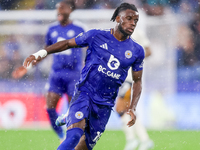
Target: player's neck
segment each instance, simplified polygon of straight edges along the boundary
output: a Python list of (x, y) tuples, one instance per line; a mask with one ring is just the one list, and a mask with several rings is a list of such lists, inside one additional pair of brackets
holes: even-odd
[(69, 20), (66, 20), (62, 22), (60, 22), (61, 26), (67, 26), (67, 25), (72, 23), (72, 21), (68, 19)]
[(124, 33), (120, 32), (120, 30), (116, 28), (112, 29), (111, 28), (112, 32), (111, 32), (115, 38), (119, 41), (123, 41), (129, 38), (130, 37), (126, 34), (122, 34)]

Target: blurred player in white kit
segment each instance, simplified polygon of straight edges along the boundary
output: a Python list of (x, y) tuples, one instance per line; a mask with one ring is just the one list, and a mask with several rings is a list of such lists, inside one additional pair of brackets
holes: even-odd
[[(119, 115), (122, 122), (122, 128), (125, 134), (126, 140), (126, 145), (124, 150), (135, 150), (138, 146), (138, 150), (147, 150), (153, 148), (154, 144), (152, 140), (149, 138), (148, 134), (138, 115), (135, 123), (134, 126), (130, 127), (127, 126), (127, 120), (131, 119), (130, 118), (130, 115), (126, 113), (128, 108), (129, 108), (131, 97), (132, 76), (131, 73), (130, 68), (128, 74), (128, 75), (125, 81), (121, 87), (119, 91), (118, 97), (116, 105), (116, 110)], [(142, 45), (145, 51), (145, 57), (147, 57), (151, 55), (150, 42), (145, 33), (141, 30), (137, 28), (132, 35), (132, 38), (138, 43)]]

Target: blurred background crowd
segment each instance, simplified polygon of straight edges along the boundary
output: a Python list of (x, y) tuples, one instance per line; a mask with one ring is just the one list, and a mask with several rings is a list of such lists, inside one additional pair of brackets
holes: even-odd
[[(143, 12), (145, 17), (141, 17), (142, 23), (145, 24), (145, 31), (151, 43), (152, 55), (147, 61), (145, 70), (145, 92), (151, 93), (153, 89), (161, 94), (178, 93), (198, 93), (200, 89), (200, 7), (200, 2), (197, 0), (75, 0), (77, 11), (88, 10), (113, 10), (123, 2), (128, 2), (133, 3)], [(33, 84), (37, 81), (38, 85), (46, 82), (49, 72), (51, 63), (43, 63), (32, 70), (25, 76), (17, 81), (13, 79), (11, 75), (13, 70), (21, 65), (26, 57), (44, 47), (44, 38), (45, 30), (41, 33), (35, 32), (34, 34), (30, 31), (35, 29), (34, 28), (30, 28), (22, 33), (6, 31), (7, 27), (16, 24), (23, 27), (24, 23), (29, 24), (33, 24), (48, 25), (57, 19), (53, 16), (54, 20), (49, 21), (43, 20), (9, 20), (1, 18), (1, 12), (26, 11), (35, 10), (42, 11), (53, 11), (55, 8), (55, 4), (61, 0), (37, 0), (33, 1), (29, 0), (1, 0), (0, 3), (0, 79), (0, 92), (18, 92), (23, 91), (23, 87), (27, 88), (24, 81), (34, 81)], [(180, 117), (189, 112), (188, 109), (184, 109), (179, 116), (179, 122), (183, 121)], [(17, 83), (18, 88), (10, 89), (9, 82), (15, 87), (12, 83)], [(153, 95), (153, 99), (163, 99), (157, 95)], [(43, 84), (40, 86), (35, 86), (39, 89), (43, 89)], [(49, 57), (47, 61), (51, 62), (51, 57)], [(90, 19), (87, 24), (91, 24)], [(191, 113), (192, 113), (194, 109), (190, 109)], [(200, 112), (199, 109), (194, 111)], [(179, 111), (175, 107), (175, 111)], [(170, 98), (168, 97), (164, 97), (165, 99)], [(194, 115), (193, 119), (196, 121)], [(196, 122), (199, 126), (200, 123)], [(184, 96), (185, 99), (188, 96)]]
[[(179, 80), (183, 80), (182, 74), (191, 69), (196, 72), (199, 70), (194, 68), (199, 65), (200, 61), (200, 44), (199, 40), (200, 34), (200, 15), (199, 0), (140, 0), (75, 0), (77, 9), (113, 9), (117, 7), (121, 2), (130, 2), (135, 4), (139, 8), (143, 10), (148, 16), (153, 17), (160, 17), (171, 14), (178, 16), (176, 19), (179, 19), (179, 26), (177, 33), (176, 44), (174, 48), (176, 52), (177, 69), (179, 69), (177, 76)], [(23, 60), (27, 55), (25, 54), (28, 53), (29, 54), (42, 46), (44, 40), (42, 35), (33, 35), (25, 37), (21, 35), (9, 34), (0, 37), (1, 48), (0, 49), (0, 61), (1, 65), (0, 72), (0, 79), (10, 79), (13, 69), (17, 67), (22, 64)], [(2, 0), (0, 3), (0, 11), (21, 10), (50, 10), (55, 9), (55, 4), (60, 0), (37, 0), (33, 1), (27, 0)], [(191, 77), (191, 80), (196, 79), (200, 79), (199, 75), (193, 74)], [(0, 23), (3, 24), (10, 23), (10, 22), (1, 21)], [(43, 75), (46, 76), (47, 71), (44, 70)], [(29, 51), (25, 50), (28, 44), (29, 48)], [(23, 43), (23, 38), (27, 40)], [(187, 70), (183, 69), (187, 67)], [(187, 77), (188, 80), (190, 77)], [(28, 77), (31, 78), (31, 76)]]
[[(170, 9), (175, 13), (183, 13), (192, 11), (193, 12), (197, 11), (198, 7), (198, 0), (139, 0), (90, 0), (75, 0), (77, 9), (111, 9), (115, 8), (122, 2), (127, 2), (136, 4), (138, 8), (143, 8), (149, 16), (150, 15), (163, 15), (166, 9)], [(15, 10), (34, 9), (38, 10), (51, 9), (55, 9), (55, 4), (60, 1), (58, 0), (37, 0), (33, 1), (27, 0), (2, 0), (0, 3), (0, 9), (3, 10)]]

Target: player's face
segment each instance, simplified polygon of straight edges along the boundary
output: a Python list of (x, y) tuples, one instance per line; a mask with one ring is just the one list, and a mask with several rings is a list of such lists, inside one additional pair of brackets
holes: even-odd
[(69, 17), (69, 16), (72, 11), (70, 7), (71, 6), (64, 3), (61, 2), (56, 5), (57, 11), (57, 20), (62, 24), (68, 21)]
[(118, 24), (118, 28), (120, 31), (121, 32), (125, 35), (131, 35), (133, 33), (139, 19), (139, 13), (130, 9), (127, 9), (127, 10), (120, 12), (119, 16), (117, 16), (116, 20)]

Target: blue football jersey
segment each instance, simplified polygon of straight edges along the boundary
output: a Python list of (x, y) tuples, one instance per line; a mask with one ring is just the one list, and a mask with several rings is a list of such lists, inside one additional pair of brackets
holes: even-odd
[[(49, 28), (45, 38), (46, 44), (48, 46), (63, 40), (70, 39), (75, 37), (79, 34), (85, 31), (82, 25), (76, 21), (75, 21), (65, 26), (61, 26), (59, 22), (56, 22), (52, 24)], [(72, 48), (72, 49), (67, 50), (60, 53), (57, 53), (53, 55), (53, 60), (52, 69), (55, 71), (53, 72), (60, 71), (58, 72), (66, 70), (64, 69), (71, 70), (81, 70), (82, 66), (82, 52), (81, 48), (75, 48), (77, 49)]]
[(112, 29), (104, 30), (98, 30), (94, 29), (84, 33), (79, 34), (75, 39), (77, 45), (83, 47), (88, 46), (85, 63), (85, 67), (83, 69), (81, 74), (81, 78), (78, 84), (77, 83), (77, 88), (83, 91), (88, 91), (89, 95), (91, 95), (91, 99), (96, 103), (105, 105), (114, 106), (114, 104), (119, 88), (126, 78), (128, 71), (131, 66), (134, 71), (139, 71), (143, 69), (143, 60), (145, 56), (144, 50), (141, 45), (137, 43), (130, 38), (123, 41), (119, 41), (114, 37), (112, 33)]

